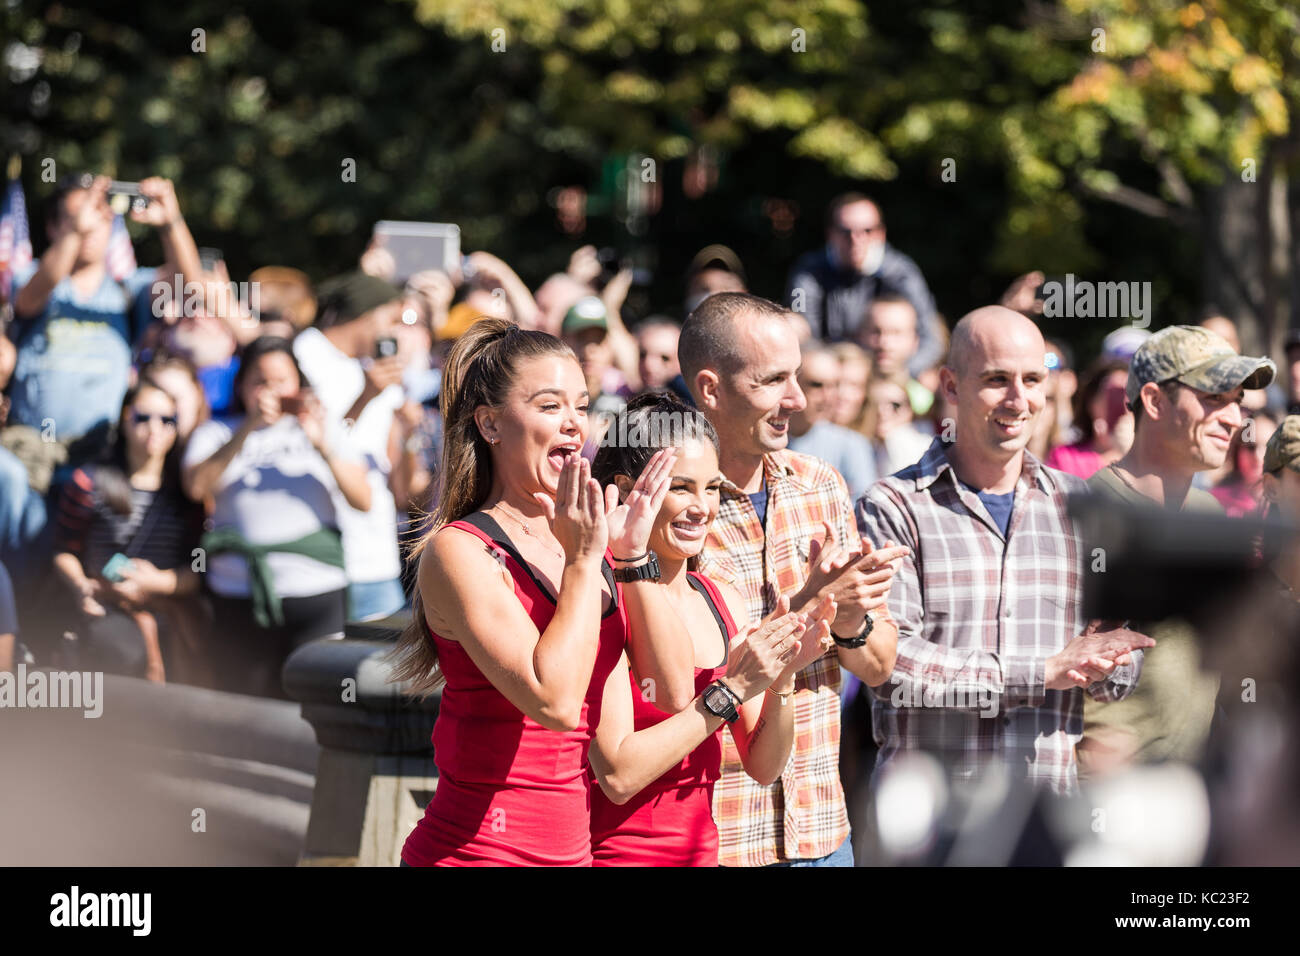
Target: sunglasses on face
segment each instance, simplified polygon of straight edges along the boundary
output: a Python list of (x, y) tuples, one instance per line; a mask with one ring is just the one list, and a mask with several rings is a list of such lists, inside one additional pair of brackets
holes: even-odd
[(146, 424), (156, 420), (161, 422), (166, 427), (171, 428), (175, 428), (177, 424), (177, 417), (173, 415), (149, 414), (136, 411), (132, 411), (130, 418), (132, 424), (137, 426)]

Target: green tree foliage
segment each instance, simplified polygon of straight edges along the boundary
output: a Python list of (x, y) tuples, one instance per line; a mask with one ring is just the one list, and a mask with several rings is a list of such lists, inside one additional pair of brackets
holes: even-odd
[[(235, 270), (284, 261), (320, 276), (353, 263), (376, 218), (457, 220), (471, 248), (490, 248), (536, 283), (581, 241), (648, 249), (659, 276), (648, 301), (669, 308), (680, 299), (680, 272), (700, 245), (725, 240), (746, 258), (755, 291), (778, 296), (791, 258), (822, 242), (821, 211), (829, 197), (849, 187), (880, 197), (894, 243), (918, 259), (950, 316), (995, 298), (1010, 277), (1029, 269), (1155, 281), (1160, 323), (1187, 318), (1198, 301), (1200, 235), (1188, 227), (1222, 178), (1256, 155), (1280, 170), (1297, 98), (1296, 14), (1284, 0), (1059, 0), (924, 0), (866, 5), (858, 0), (508, 0), (278, 0), (244, 5), (199, 0), (170, 6), (154, 2), (8, 7), (5, 32), (41, 54), (39, 68), (11, 83), (7, 145), (28, 157), (29, 196), (40, 191), (32, 164), (44, 156), (134, 179), (154, 171), (175, 177), (201, 242), (225, 246)], [(662, 204), (643, 235), (630, 236), (617, 220), (618, 169), (651, 158)], [(572, 184), (591, 191), (585, 232), (566, 234), (556, 225), (555, 189)], [(1107, 329), (1061, 329), (1069, 337), (1091, 343)], [(206, 53), (192, 52), (192, 30), (206, 29)], [(342, 181), (341, 162), (356, 159), (356, 183)]]
[[(536, 84), (535, 63), (527, 58), (494, 59), (485, 44), (467, 44), (415, 22), (409, 4), (281, 0), (244, 6), (200, 0), (178, 4), (108, 3), (9, 8), (5, 32), (41, 57), (31, 75), (10, 70), (9, 114), (18, 119), (4, 131), (5, 148), (23, 153), (28, 197), (34, 204), (50, 187), (40, 181), (41, 159), (52, 156), (60, 173), (84, 167), (132, 180), (155, 173), (176, 179), (185, 211), (200, 243), (224, 247), (234, 274), (268, 262), (293, 263), (319, 277), (354, 264), (376, 219), (458, 220), (476, 247), (498, 247), (540, 270), (545, 263), (514, 236), (549, 231), (548, 190), (557, 182), (582, 182), (602, 158), (590, 138), (543, 135), (531, 97)], [(355, 160), (355, 181), (346, 181), (344, 160)], [(201, 53), (193, 31), (203, 29)]]

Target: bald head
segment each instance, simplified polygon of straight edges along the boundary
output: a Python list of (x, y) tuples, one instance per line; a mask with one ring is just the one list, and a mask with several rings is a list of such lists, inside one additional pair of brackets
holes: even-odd
[(989, 306), (975, 310), (962, 318), (953, 330), (948, 363), (940, 370), (940, 387), (949, 406), (956, 409), (956, 444), (962, 480), (982, 488), (999, 488), (998, 494), (1007, 491), (1019, 473), (1020, 456), (1031, 437), (1035, 422), (1045, 403), (1045, 342), (1037, 326), (1021, 314), (1001, 306)]
[(999, 305), (991, 305), (974, 310), (960, 319), (951, 335), (949, 354), (946, 365), (960, 378), (983, 366), (989, 356), (1003, 347), (1013, 345), (1018, 349), (1023, 346), (1037, 351), (1042, 358), (1046, 352), (1046, 345), (1041, 332), (1035, 324), (1020, 313)]

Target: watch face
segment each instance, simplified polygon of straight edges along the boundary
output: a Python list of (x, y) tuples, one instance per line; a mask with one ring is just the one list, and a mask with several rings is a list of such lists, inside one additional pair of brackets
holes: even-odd
[(715, 685), (711, 685), (706, 689), (704, 700), (709, 709), (719, 716), (723, 716), (728, 711), (728, 707), (730, 700), (723, 690)]

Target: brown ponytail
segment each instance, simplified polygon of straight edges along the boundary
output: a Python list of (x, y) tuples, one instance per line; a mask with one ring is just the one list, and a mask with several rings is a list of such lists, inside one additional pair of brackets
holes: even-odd
[[(443, 443), (433, 508), (422, 520), (423, 529), (412, 553), (422, 560), (423, 551), (435, 533), (445, 525), (471, 514), (482, 506), (493, 484), (491, 449), (477, 427), (473, 413), (481, 406), (500, 407), (512, 386), (519, 364), (529, 359), (557, 354), (573, 357), (572, 349), (545, 332), (524, 330), (506, 319), (482, 318), (456, 340), (443, 369), (440, 402), (443, 425)], [(417, 582), (413, 597), (413, 618), (390, 655), (394, 667), (390, 680), (408, 682), (407, 693), (425, 697), (441, 685), (436, 648), (426, 628), (422, 596)]]

